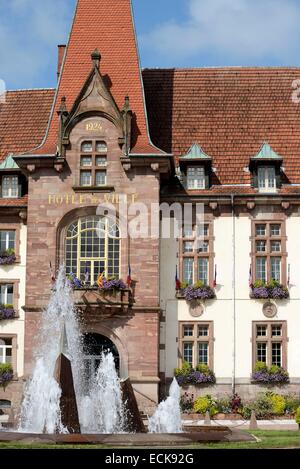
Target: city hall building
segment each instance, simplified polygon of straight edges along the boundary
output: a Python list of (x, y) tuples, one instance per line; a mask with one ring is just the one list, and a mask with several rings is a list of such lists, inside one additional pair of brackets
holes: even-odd
[[(38, 336), (42, 311), (47, 306), (52, 286), (50, 264), (54, 273), (64, 263), (67, 271), (84, 280), (88, 271), (89, 283), (84, 290), (74, 292), (76, 306), (89, 355), (90, 369), (94, 369), (102, 349), (112, 348), (121, 378), (130, 377), (141, 409), (150, 412), (166, 391), (176, 368), (187, 362), (193, 367), (204, 363), (215, 373), (216, 383), (211, 386), (194, 386), (193, 392), (227, 396), (237, 391), (245, 400), (253, 397), (264, 387), (252, 381), (256, 363), (262, 361), (269, 368), (280, 367), (288, 371), (289, 381), (282, 389), (286, 393), (299, 392), (300, 388), (300, 106), (293, 86), (300, 77), (300, 68), (246, 68), (140, 69), (130, 0), (78, 0), (68, 44), (58, 48), (58, 88), (8, 91), (0, 104), (0, 362), (13, 365), (14, 378), (5, 391), (0, 387), (0, 402), (10, 403), (17, 412), (26, 380), (31, 374), (38, 347)], [(205, 205), (200, 248), (194, 241), (197, 236), (196, 211), (191, 224), (168, 237), (123, 237), (121, 231), (123, 213), (118, 212), (120, 196), (125, 194), (129, 202), (144, 204), (150, 215), (153, 204)], [(93, 287), (100, 274), (127, 280), (129, 270), (132, 281), (127, 289), (113, 299), (105, 298)], [(163, 225), (169, 222), (172, 232), (181, 221), (176, 210), (169, 209), (150, 222)], [(210, 298), (186, 299), (185, 288), (200, 282), (203, 290), (215, 292)], [(98, 206), (105, 202), (115, 206), (120, 223), (98, 214)], [(105, 234), (100, 240), (95, 231), (100, 221)]]

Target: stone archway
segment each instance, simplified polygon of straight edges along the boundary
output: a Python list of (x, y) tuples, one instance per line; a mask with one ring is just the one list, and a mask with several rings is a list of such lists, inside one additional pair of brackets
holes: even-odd
[[(102, 324), (91, 324), (83, 328), (82, 332), (83, 336), (90, 335), (104, 337), (103, 345), (104, 349), (111, 347), (114, 355), (114, 349), (117, 356), (118, 354), (116, 365), (121, 379), (127, 379), (129, 376), (129, 357), (127, 348), (123, 342), (117, 334), (117, 332), (109, 328)], [(116, 362), (116, 355), (115, 360)]]

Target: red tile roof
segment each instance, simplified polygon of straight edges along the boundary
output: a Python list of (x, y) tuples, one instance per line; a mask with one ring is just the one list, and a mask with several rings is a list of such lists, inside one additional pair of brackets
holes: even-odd
[(212, 165), (217, 171), (213, 178), (213, 184), (250, 184), (250, 174), (244, 170), (249, 166), (249, 159), (257, 153), (264, 142), (268, 142), (276, 153), (282, 156), (287, 182), (300, 184), (300, 104), (293, 103), (292, 96), (293, 90), (292, 85), (294, 80), (300, 80), (300, 68), (214, 68), (210, 69), (147, 69), (143, 71), (143, 76), (151, 137), (156, 145), (168, 152), (173, 152), (176, 158), (185, 154), (194, 142), (198, 143), (206, 153), (212, 157)]
[(61, 74), (61, 79), (58, 90), (54, 112), (51, 119), (50, 129), (45, 142), (39, 150), (34, 153), (43, 154), (55, 153), (56, 149), (58, 125), (58, 119), (57, 112), (61, 103), (61, 98), (65, 95), (68, 111), (72, 107), (92, 69), (91, 52), (97, 48), (102, 56), (100, 67), (102, 76), (107, 75), (111, 84), (110, 90), (120, 110), (123, 108), (125, 96), (129, 95), (131, 108), (135, 116), (132, 135), (135, 143), (131, 153), (162, 153), (151, 144), (148, 135), (142, 83), (131, 9), (131, 0), (78, 0), (77, 6), (66, 55)]
[(8, 91), (5, 96), (5, 102), (0, 102), (0, 161), (6, 158), (9, 153), (15, 154), (29, 150), (41, 142), (47, 126), (55, 91), (51, 89), (43, 90), (30, 90)]

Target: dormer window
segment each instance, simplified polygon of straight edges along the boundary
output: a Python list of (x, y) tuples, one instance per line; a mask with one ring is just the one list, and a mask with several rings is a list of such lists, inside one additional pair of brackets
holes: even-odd
[(188, 167), (187, 170), (187, 186), (188, 190), (199, 189), (205, 189), (205, 168), (202, 166), (194, 166), (192, 167)]
[(258, 168), (258, 187), (260, 192), (276, 192), (276, 176), (275, 167), (273, 166), (262, 166)]
[(260, 193), (276, 193), (277, 189), (281, 188), (282, 172), (282, 168), (283, 158), (279, 155), (272, 149), (268, 143), (264, 143), (259, 152), (255, 156), (250, 159), (250, 163), (249, 168), (252, 174), (252, 184), (254, 188), (257, 188)]
[(19, 183), (18, 176), (2, 176), (2, 197), (5, 198), (18, 198), (19, 196)]
[(200, 190), (209, 189), (211, 181), (212, 165), (212, 158), (205, 153), (199, 145), (195, 143), (191, 147), (186, 155), (179, 157), (180, 171), (187, 190)]

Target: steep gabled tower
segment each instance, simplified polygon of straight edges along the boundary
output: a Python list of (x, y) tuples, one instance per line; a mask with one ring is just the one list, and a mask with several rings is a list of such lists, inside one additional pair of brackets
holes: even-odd
[[(27, 376), (31, 373), (41, 311), (49, 300), (51, 281), (49, 274), (49, 262), (57, 267), (63, 263), (79, 278), (88, 268), (92, 286), (99, 274), (116, 275), (125, 281), (130, 266), (134, 287), (127, 302), (123, 299), (120, 304), (103, 302), (94, 291), (77, 301), (85, 317), (84, 332), (100, 336), (112, 341), (119, 356), (121, 377), (126, 378), (130, 376), (145, 408), (151, 408), (158, 397), (159, 369), (159, 239), (151, 239), (150, 230), (148, 239), (123, 239), (120, 243), (107, 241), (105, 250), (83, 247), (84, 236), (80, 234), (83, 225), (92, 231), (100, 203), (109, 202), (118, 206), (119, 194), (126, 194), (129, 201), (143, 202), (150, 215), (152, 204), (159, 203), (161, 174), (167, 175), (171, 165), (170, 157), (155, 147), (149, 139), (143, 91), (130, 0), (78, 0), (69, 42), (66, 50), (48, 129), (41, 146), (15, 159), (28, 177), (29, 184), (28, 205), (28, 223), (25, 342), (25, 371)], [(76, 227), (78, 238), (74, 246), (68, 237), (71, 225)], [(91, 232), (86, 243), (93, 243), (94, 236)], [(158, 216), (154, 223), (159, 224)]]

